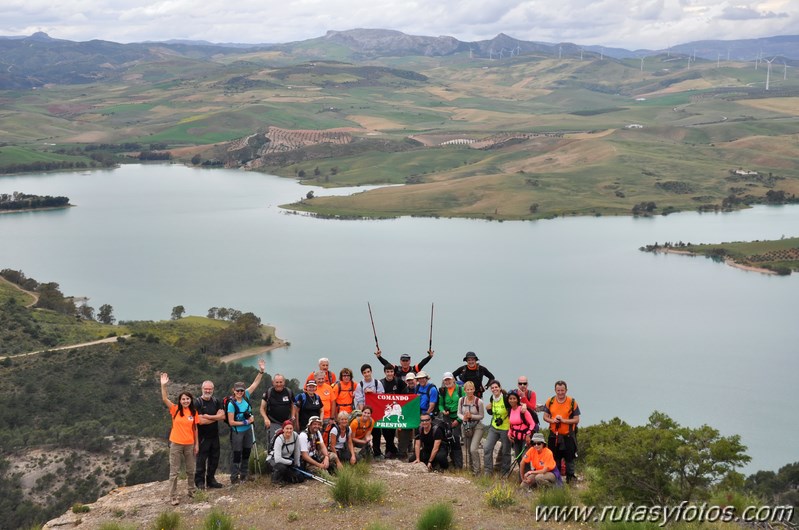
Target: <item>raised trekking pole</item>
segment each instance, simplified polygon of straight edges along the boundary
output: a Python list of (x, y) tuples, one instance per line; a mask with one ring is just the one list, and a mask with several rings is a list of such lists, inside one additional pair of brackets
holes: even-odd
[(329, 486), (333, 486), (335, 483), (322, 477), (320, 477), (312, 473), (303, 470), (297, 467), (293, 467), (294, 471), (303, 475), (309, 478), (311, 478), (317, 481)]
[(431, 303), (431, 315), (430, 324), (429, 343), (429, 347), (428, 351), (432, 351), (432, 337), (433, 323), (433, 319), (434, 303)]
[(374, 335), (375, 342), (377, 351), (378, 350), (380, 350), (374, 322), (372, 314), (371, 307), (369, 302), (367, 302), (369, 310), (370, 319)]

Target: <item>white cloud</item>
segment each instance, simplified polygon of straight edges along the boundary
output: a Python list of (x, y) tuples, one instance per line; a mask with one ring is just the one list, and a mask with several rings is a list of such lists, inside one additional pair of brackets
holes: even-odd
[(701, 39), (753, 38), (779, 34), (799, 34), (799, 0), (557, 0), (505, 0), (498, 2), (470, 0), (262, 0), (202, 0), (65, 0), (59, 3), (40, 0), (5, 0), (0, 7), (0, 35), (21, 35), (43, 30), (54, 37), (75, 40), (102, 39), (121, 42), (183, 38), (221, 42), (286, 42), (322, 36), (329, 30), (360, 28), (393, 29), (416, 35), (449, 35), (462, 40), (484, 40), (503, 32), (519, 39), (628, 47), (660, 47)]

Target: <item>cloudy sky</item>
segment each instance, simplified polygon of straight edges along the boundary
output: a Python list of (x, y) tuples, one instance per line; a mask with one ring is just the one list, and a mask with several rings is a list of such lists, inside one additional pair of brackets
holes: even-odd
[(799, 0), (415, 0), (62, 0), (4, 0), (0, 5), (0, 35), (27, 35), (42, 30), (52, 37), (80, 41), (100, 39), (126, 43), (150, 40), (184, 39), (248, 43), (288, 42), (322, 36), (329, 30), (372, 28), (394, 29), (413, 35), (449, 35), (465, 41), (489, 39), (501, 32), (523, 40), (656, 49), (700, 39), (732, 39), (799, 34)]

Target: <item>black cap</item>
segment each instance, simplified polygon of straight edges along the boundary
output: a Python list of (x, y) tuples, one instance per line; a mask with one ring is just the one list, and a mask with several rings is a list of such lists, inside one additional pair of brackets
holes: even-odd
[(475, 353), (470, 351), (464, 356), (463, 361), (467, 361), (470, 358), (472, 358), (476, 360), (477, 361), (479, 361), (479, 359)]

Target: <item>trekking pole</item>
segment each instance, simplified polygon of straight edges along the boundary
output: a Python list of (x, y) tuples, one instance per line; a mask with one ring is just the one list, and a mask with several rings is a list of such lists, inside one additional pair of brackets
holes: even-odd
[(508, 478), (514, 469), (521, 459), (521, 458), (525, 453), (525, 451), (520, 451), (518, 455), (516, 456), (509, 469), (505, 474), (504, 473), (502, 479)]
[(377, 350), (380, 350), (374, 322), (372, 314), (371, 307), (369, 302), (367, 302), (369, 310), (370, 319), (373, 330), (376, 347)]
[(434, 303), (431, 303), (431, 315), (430, 324), (429, 343), (429, 347), (428, 351), (432, 351), (432, 339), (433, 321), (433, 317)]
[(252, 428), (252, 430), (253, 446), (255, 450), (256, 462), (256, 467), (260, 476), (262, 473), (259, 455), (258, 453), (257, 444), (255, 436), (255, 426), (253, 423)]
[(293, 467), (292, 469), (297, 472), (307, 477), (311, 478), (324, 484), (332, 487), (335, 483), (322, 477), (321, 477), (309, 472), (307, 472), (297, 467)]

